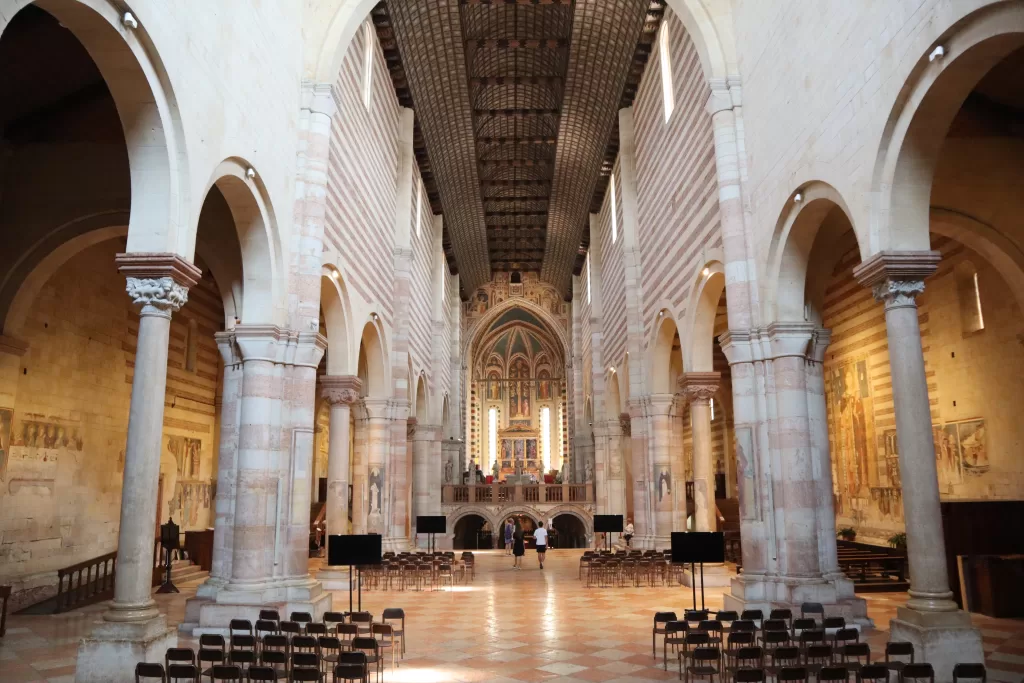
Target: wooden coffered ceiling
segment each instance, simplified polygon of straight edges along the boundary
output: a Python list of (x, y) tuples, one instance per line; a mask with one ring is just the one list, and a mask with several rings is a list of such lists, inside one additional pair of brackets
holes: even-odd
[(401, 105), (416, 109), (415, 151), (433, 211), (445, 215), (444, 249), (452, 272), (460, 273), (465, 293), (489, 280), (493, 271), (536, 271), (568, 296), (571, 272), (579, 272), (589, 244), (588, 214), (600, 208), (617, 151), (617, 111), (632, 103), (665, 8), (665, 0), (385, 0), (371, 13)]

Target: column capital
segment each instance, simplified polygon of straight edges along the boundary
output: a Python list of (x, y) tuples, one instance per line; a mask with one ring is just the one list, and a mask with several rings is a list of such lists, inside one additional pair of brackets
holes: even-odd
[(719, 342), (725, 356), (730, 364), (747, 363), (754, 361), (754, 355), (752, 347), (750, 330), (728, 330), (719, 337)]
[(814, 330), (808, 352), (808, 358), (814, 362), (819, 364), (823, 363), (827, 349), (831, 342), (831, 337), (832, 333), (830, 329), (821, 328)]
[(884, 302), (887, 309), (916, 305), (916, 299), (924, 290), (924, 279), (936, 272), (942, 255), (936, 251), (883, 251), (875, 254), (854, 269), (854, 276), (864, 286), (872, 288), (874, 296), (877, 300)]
[(363, 398), (359, 404), (367, 419), (384, 419), (388, 417), (389, 400), (385, 398)]
[(234, 331), (223, 331), (214, 333), (214, 338), (223, 361), (226, 366), (236, 365), (242, 362), (242, 357), (240, 349), (236, 342)]
[(198, 282), (201, 276), (201, 270), (178, 255), (169, 253), (120, 253), (115, 256), (115, 264), (127, 280), (126, 290), (135, 305), (140, 306), (145, 313), (169, 316), (186, 304), (188, 296), (188, 290)]
[(678, 393), (685, 396), (690, 403), (703, 404), (708, 403), (718, 390), (722, 374), (718, 372), (690, 372), (682, 375), (677, 381)]
[(291, 341), (294, 345), (294, 351), (289, 362), (293, 365), (313, 368), (317, 368), (327, 348), (327, 338), (318, 332), (300, 332), (293, 333)]
[(648, 414), (660, 416), (663, 415), (668, 415), (675, 401), (675, 395), (666, 393), (664, 394), (652, 394), (647, 397), (647, 403), (650, 409)]
[(362, 387), (362, 382), (359, 377), (351, 375), (325, 375), (318, 378), (321, 385), (321, 397), (330, 405), (351, 405), (359, 400)]
[(287, 340), (287, 331), (282, 329), (275, 325), (252, 324), (250, 325), (237, 325), (234, 329), (233, 333), (243, 361), (260, 360), (275, 363), (280, 362), (283, 349)]
[(796, 356), (806, 358), (809, 345), (815, 330), (815, 324), (808, 322), (777, 322), (769, 325), (766, 330), (772, 358), (779, 358)]

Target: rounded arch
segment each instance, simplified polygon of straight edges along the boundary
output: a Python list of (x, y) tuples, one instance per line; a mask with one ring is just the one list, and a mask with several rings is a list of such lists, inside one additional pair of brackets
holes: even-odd
[(455, 432), (450, 423), (451, 418), (449, 396), (447, 392), (443, 394), (441, 409), (441, 416), (442, 436), (453, 436)]
[(837, 241), (827, 244), (816, 239), (824, 226), (838, 239), (850, 228), (858, 245), (856, 230), (847, 202), (832, 185), (819, 181), (813, 181), (800, 187), (790, 196), (776, 224), (768, 256), (768, 295), (763, 298), (766, 308), (765, 315), (768, 322), (802, 322), (810, 319), (814, 310), (820, 314), (820, 299), (824, 292), (824, 284), (838, 256), (835, 252), (849, 244)]
[(313, 65), (313, 73), (316, 83), (333, 83), (338, 77), (343, 59), (360, 27), (366, 20), (371, 10), (378, 4), (378, 0), (341, 0), (333, 14), (327, 21), (323, 40), (320, 44)]
[(551, 520), (560, 515), (569, 515), (578, 519), (583, 525), (587, 535), (588, 543), (592, 542), (593, 534), (593, 515), (587, 510), (577, 505), (569, 504), (559, 504), (546, 511), (546, 517)]
[(212, 187), (216, 186), (228, 204), (234, 223), (241, 255), (243, 293), (240, 319), (244, 323), (283, 323), (286, 307), (283, 301), (287, 286), (282, 260), (277, 222), (265, 188), (258, 174), (253, 178), (247, 177), (251, 166), (240, 158), (229, 158), (219, 163), (211, 176), (205, 191), (207, 195)]
[(714, 330), (718, 309), (725, 287), (724, 265), (721, 260), (707, 262), (699, 273), (691, 293), (687, 312), (685, 341), (682, 345), (683, 365), (689, 372), (708, 372), (713, 370)]
[(14, 0), (0, 15), (0, 38), (15, 15), (29, 4), (34, 4), (53, 16), (80, 41), (97, 66), (115, 102), (126, 142), (130, 171), (130, 212), (127, 248), (128, 252), (173, 252), (189, 258), (194, 250), (194, 229), (190, 222), (187, 153), (176, 99), (164, 66), (143, 22), (133, 30), (123, 29), (121, 22), (123, 8), (112, 0)]
[(684, 370), (681, 353), (675, 354), (675, 339), (679, 339), (681, 344), (682, 338), (675, 318), (671, 312), (664, 309), (658, 313), (655, 325), (656, 330), (650, 346), (652, 350), (650, 365), (651, 389), (653, 394), (674, 394), (676, 390), (675, 385), (676, 379)]
[(379, 318), (375, 317), (365, 323), (361, 334), (357, 374), (363, 382), (363, 395), (372, 398), (387, 398), (389, 385), (386, 360), (387, 356), (383, 332), (379, 327)]
[[(993, 4), (977, 10), (958, 21), (922, 51), (906, 82), (897, 97), (884, 128), (873, 170), (871, 194), (873, 198), (869, 244), (871, 253), (883, 250), (926, 250), (930, 249), (929, 218), (932, 185), (935, 169), (949, 128), (967, 96), (987, 72), (1010, 53), (1024, 45), (1024, 5), (1007, 2)], [(941, 46), (946, 54), (940, 59), (930, 61), (929, 56), (936, 46)]]
[(610, 421), (613, 420), (617, 422), (622, 411), (621, 400), (621, 396), (618, 373), (613, 369), (609, 369), (605, 378), (605, 419)]
[(725, 16), (715, 17), (708, 9), (706, 0), (668, 0), (669, 7), (680, 20), (693, 43), (697, 51), (705, 78), (710, 83), (717, 79), (724, 84), (730, 75), (731, 67), (736, 61), (733, 55), (726, 53), (732, 42), (729, 34), (731, 17), (726, 9)]
[(350, 328), (350, 305), (347, 290), (340, 272), (333, 266), (325, 265), (322, 269), (320, 306), (322, 311), (328, 344), (327, 357), (327, 372), (331, 375), (342, 375), (351, 374), (352, 361), (350, 354), (349, 332)]
[(428, 408), (426, 378), (423, 374), (419, 374), (416, 379), (414, 414), (419, 424), (426, 424), (428, 421)]

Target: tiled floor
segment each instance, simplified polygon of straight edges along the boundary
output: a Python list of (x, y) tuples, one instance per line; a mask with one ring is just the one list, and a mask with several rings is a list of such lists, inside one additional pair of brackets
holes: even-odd
[[(408, 620), (408, 653), (394, 671), (388, 663), (385, 681), (424, 683), (447, 681), (613, 681), (666, 680), (677, 676), (671, 669), (666, 673), (651, 655), (651, 621), (654, 610), (687, 608), (691, 597), (688, 589), (676, 587), (609, 589), (586, 589), (577, 579), (579, 551), (553, 551), (543, 572), (537, 568), (535, 555), (527, 555), (523, 571), (512, 571), (511, 560), (500, 553), (478, 553), (476, 582), (449, 592), (363, 592), (363, 607), (378, 615), (384, 607), (404, 607)], [(64, 683), (73, 679), (77, 641), (104, 609), (99, 605), (70, 614), (55, 616), (15, 616), (9, 619), (8, 636), (0, 641), (0, 682), (48, 681)], [(1024, 672), (1024, 622), (975, 617), (984, 635), (990, 681), (1020, 681)], [(902, 594), (868, 594), (870, 616), (883, 628), (906, 596)], [(183, 619), (184, 598), (194, 593), (195, 585), (183, 585), (181, 595), (155, 596), (173, 624)], [(866, 634), (876, 652), (887, 639), (887, 631), (879, 629)], [(707, 603), (712, 610), (722, 605), (722, 590), (708, 590)], [(335, 608), (347, 609), (348, 593), (335, 593)]]

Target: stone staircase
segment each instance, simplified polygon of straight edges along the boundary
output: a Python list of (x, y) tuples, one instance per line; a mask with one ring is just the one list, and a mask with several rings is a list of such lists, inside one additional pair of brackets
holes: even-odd
[[(184, 583), (200, 582), (206, 579), (210, 574), (197, 565), (186, 559), (187, 560), (172, 560), (171, 580), (177, 587)], [(161, 571), (161, 579), (163, 575)]]

